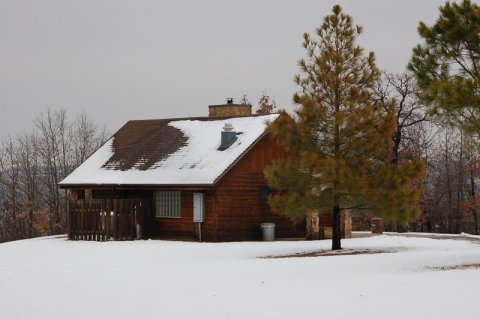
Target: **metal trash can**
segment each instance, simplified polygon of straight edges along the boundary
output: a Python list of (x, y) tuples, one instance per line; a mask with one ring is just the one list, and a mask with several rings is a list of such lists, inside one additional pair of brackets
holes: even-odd
[(275, 239), (275, 224), (273, 223), (262, 223), (261, 225), (263, 241), (274, 241)]

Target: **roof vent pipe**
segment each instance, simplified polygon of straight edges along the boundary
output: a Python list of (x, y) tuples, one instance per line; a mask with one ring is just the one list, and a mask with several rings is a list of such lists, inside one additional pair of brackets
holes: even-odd
[(221, 144), (218, 150), (222, 151), (230, 147), (237, 139), (237, 135), (231, 123), (225, 123), (223, 130), (221, 133)]
[(227, 122), (224, 125), (223, 130), (226, 132), (232, 132), (233, 130), (233, 125), (231, 123)]

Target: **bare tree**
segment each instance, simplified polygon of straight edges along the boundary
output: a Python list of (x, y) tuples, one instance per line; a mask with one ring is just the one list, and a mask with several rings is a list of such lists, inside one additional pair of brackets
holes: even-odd
[(52, 218), (51, 222), (55, 233), (62, 231), (62, 221), (66, 221), (66, 216), (61, 216), (62, 207), (61, 206), (61, 195), (57, 185), (65, 174), (68, 169), (66, 166), (67, 160), (66, 156), (67, 154), (68, 141), (65, 140), (68, 136), (66, 124), (66, 114), (64, 110), (54, 111), (47, 109), (47, 111), (43, 112), (34, 119), (34, 123), (39, 131), (37, 143), (42, 169), (42, 174), (39, 175), (39, 180), (42, 184), (45, 190), (43, 195)]
[(266, 91), (263, 91), (261, 96), (258, 101), (258, 110), (257, 108), (256, 114), (262, 114), (262, 115), (275, 113), (277, 110), (278, 112), (275, 100), (271, 99), (269, 95), (268, 95)]
[(21, 175), (22, 189), (22, 208), (27, 217), (28, 227), (28, 237), (32, 237), (44, 234), (46, 230), (44, 225), (46, 221), (39, 222), (39, 214), (43, 211), (41, 203), (41, 196), (42, 190), (38, 182), (41, 172), (38, 153), (36, 136), (32, 134), (25, 134), (17, 137), (17, 156), (20, 169), (22, 173)]
[(0, 181), (0, 195), (2, 198), (2, 205), (4, 216), (4, 232), (2, 236), (5, 240), (9, 240), (18, 238), (20, 234), (20, 225), (18, 221), (20, 217), (20, 172), (16, 157), (14, 144), (11, 138), (7, 138), (2, 144), (0, 156), (0, 169), (2, 173)]
[(62, 232), (67, 224), (67, 203), (66, 192), (58, 189), (58, 183), (74, 169), (91, 155), (107, 139), (107, 133), (104, 128), (98, 128), (83, 110), (69, 121), (64, 110), (47, 110), (36, 117), (34, 121), (36, 129), (34, 133), (21, 135), (15, 138), (8, 137), (0, 145), (0, 241), (12, 240)]
[(73, 152), (73, 169), (83, 162), (107, 140), (108, 134), (104, 128), (99, 128), (88, 116), (85, 110), (79, 112), (74, 119), (71, 130), (72, 134)]
[(242, 96), (241, 101), (240, 99), (240, 104), (247, 105), (251, 105), (251, 102), (249, 100), (247, 95), (243, 93)]
[(383, 73), (382, 78), (376, 89), (377, 103), (388, 112), (388, 107), (393, 103), (395, 111), (396, 125), (396, 129), (392, 137), (393, 142), (392, 157), (392, 163), (398, 163), (401, 159), (401, 153), (404, 149), (405, 141), (415, 139), (415, 136), (411, 136), (411, 132), (410, 128), (421, 123), (427, 119), (425, 108), (419, 101), (416, 96), (416, 82), (413, 74), (409, 73), (396, 74), (390, 73)]

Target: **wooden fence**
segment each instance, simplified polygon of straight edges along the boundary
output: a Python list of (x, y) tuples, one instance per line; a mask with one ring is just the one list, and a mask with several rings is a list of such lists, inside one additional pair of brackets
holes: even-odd
[(116, 240), (132, 240), (137, 238), (146, 239), (153, 237), (154, 224), (153, 200), (144, 198), (138, 198), (134, 199), (99, 199), (88, 201), (80, 200), (70, 203), (70, 220), (69, 239), (74, 240), (106, 241), (111, 239)]

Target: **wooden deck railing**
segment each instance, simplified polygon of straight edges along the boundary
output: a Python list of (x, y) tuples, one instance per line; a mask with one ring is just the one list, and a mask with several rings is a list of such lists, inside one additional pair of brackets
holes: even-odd
[(110, 199), (92, 200), (88, 202), (81, 200), (70, 203), (70, 220), (69, 239), (76, 240), (106, 241), (111, 239), (116, 240), (132, 240), (137, 238), (146, 239), (151, 238), (153, 234), (154, 221), (153, 200), (142, 198), (136, 199)]

